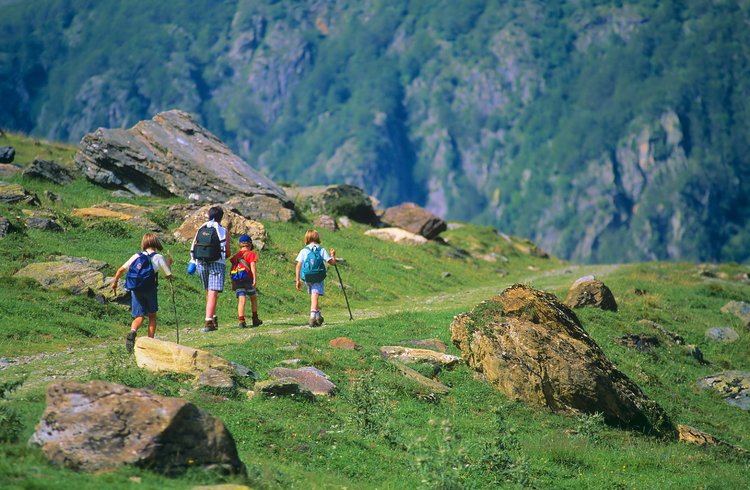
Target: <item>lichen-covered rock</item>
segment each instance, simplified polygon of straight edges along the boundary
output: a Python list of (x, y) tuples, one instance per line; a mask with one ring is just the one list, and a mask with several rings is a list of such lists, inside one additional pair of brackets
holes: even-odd
[(106, 277), (101, 271), (107, 263), (80, 257), (57, 257), (55, 260), (29, 264), (14, 274), (15, 277), (24, 277), (36, 280), (44, 289), (64, 289), (76, 294), (89, 294), (112, 300), (119, 300), (128, 295), (122, 287), (118, 287), (118, 296), (113, 296), (111, 290), (111, 278)]
[(723, 306), (720, 311), (723, 313), (731, 314), (735, 316), (741, 320), (745, 326), (750, 327), (750, 303), (742, 301), (731, 301)]
[(703, 378), (698, 381), (698, 386), (702, 388), (712, 390), (724, 397), (726, 402), (745, 410), (750, 410), (750, 372), (740, 371), (728, 371), (726, 372), (713, 375)]
[(372, 229), (365, 232), (365, 235), (374, 237), (379, 239), (405, 245), (421, 245), (425, 244), (429, 241), (424, 237), (399, 228), (381, 228), (377, 229)]
[(153, 208), (126, 203), (101, 202), (86, 208), (77, 208), (72, 211), (72, 215), (85, 220), (110, 219), (125, 221), (146, 229), (156, 231), (160, 228), (152, 220), (148, 218), (148, 213), (153, 212)]
[(22, 203), (34, 205), (38, 205), (41, 203), (35, 194), (31, 193), (18, 184), (12, 184), (4, 182), (0, 182), (0, 202), (11, 204)]
[(392, 364), (396, 366), (401, 373), (406, 377), (417, 383), (428, 390), (432, 394), (439, 395), (446, 394), (450, 391), (449, 387), (439, 382), (429, 378), (423, 375), (417, 371), (397, 361), (391, 361)]
[(739, 447), (727, 443), (719, 439), (712, 435), (689, 426), (680, 423), (677, 427), (678, 441), (703, 447), (710, 446), (721, 446), (729, 448), (740, 453), (747, 453), (747, 451)]
[(84, 384), (67, 381), (49, 387), (47, 394), (47, 406), (30, 442), (40, 446), (47, 458), (55, 463), (72, 469), (87, 471), (109, 470), (128, 464), (168, 474), (179, 474), (191, 467), (220, 466), (234, 473), (244, 473), (244, 466), (239, 458), (233, 438), (221, 421), (183, 399), (164, 397), (149, 392), (103, 381), (94, 381)]
[[(221, 223), (228, 231), (235, 238), (243, 234), (248, 234), (252, 239), (255, 250), (262, 250), (267, 239), (267, 234), (264, 225), (257, 221), (246, 218), (236, 213), (227, 207), (222, 205), (224, 212), (223, 219)], [(208, 220), (208, 211), (213, 205), (207, 205), (197, 210), (189, 217), (182, 224), (174, 233), (174, 237), (181, 241), (192, 241), (201, 225)], [(234, 250), (236, 244), (232, 244)]]
[(717, 341), (715, 342), (730, 343), (739, 340), (739, 334), (733, 329), (729, 327), (714, 327), (707, 330), (705, 334), (705, 337), (710, 340)]
[(336, 217), (345, 216), (362, 223), (374, 223), (377, 219), (370, 197), (361, 188), (345, 184), (343, 185), (297, 187), (285, 188), (287, 195), (292, 199), (307, 207), (315, 214), (328, 214)]
[(447, 229), (447, 224), (443, 219), (435, 215), (429, 211), (415, 204), (406, 202), (400, 205), (388, 208), (381, 218), (381, 221), (392, 226), (404, 229), (412, 233), (423, 236), (428, 239), (434, 238)]
[(35, 159), (30, 166), (23, 171), (23, 176), (46, 180), (59, 185), (66, 185), (72, 183), (74, 179), (73, 174), (66, 168), (52, 161), (39, 159)]
[(604, 310), (617, 311), (617, 304), (611, 290), (602, 282), (596, 279), (592, 276), (586, 276), (579, 279), (572, 285), (564, 302), (568, 307), (575, 308), (590, 306), (600, 308)]
[(4, 163), (0, 163), (0, 177), (13, 177), (22, 173), (23, 168), (16, 165)]
[(173, 110), (157, 114), (153, 119), (140, 122), (130, 129), (99, 129), (83, 137), (74, 161), (88, 179), (105, 187), (125, 189), (137, 195), (175, 196), (212, 202), (222, 202), (234, 196), (266, 195), (275, 197), (285, 202), (289, 201), (282, 189), (265, 176), (253, 169), (215, 136), (197, 123), (189, 114), (181, 111)]
[(258, 221), (288, 222), (296, 219), (296, 214), (293, 208), (293, 203), (288, 200), (283, 200), (273, 196), (257, 194), (250, 196), (235, 197), (225, 202), (224, 205), (246, 218)]
[(674, 428), (664, 410), (655, 402), (647, 397), (634, 382), (616, 368), (582, 327), (574, 312), (563, 304), (553, 295), (519, 284), (506, 288), (500, 295), (478, 305), (470, 312), (456, 316), (451, 326), (452, 342), (461, 350), (462, 356), (469, 366), (482, 373), (489, 383), (512, 399), (517, 399), (561, 413), (602, 413), (608, 423), (664, 435), (673, 435)]

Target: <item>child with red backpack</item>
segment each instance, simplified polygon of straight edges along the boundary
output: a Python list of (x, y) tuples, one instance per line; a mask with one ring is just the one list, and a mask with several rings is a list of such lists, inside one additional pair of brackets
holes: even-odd
[(330, 255), (320, 244), (320, 237), (318, 231), (310, 229), (306, 232), (304, 240), (305, 246), (299, 253), (296, 259), (296, 289), (301, 291), (303, 280), (311, 299), (310, 317), (308, 327), (317, 327), (322, 325), (324, 321), (320, 311), (319, 302), (319, 297), (324, 295), (324, 281), (327, 272), (325, 262), (335, 266), (335, 250), (331, 248)]
[(230, 258), (232, 268), (230, 274), (232, 282), (232, 287), (237, 296), (238, 302), (238, 308), (239, 328), (248, 328), (244, 316), (247, 296), (250, 296), (252, 317), (252, 327), (258, 327), (263, 323), (258, 316), (258, 309), (256, 285), (257, 283), (257, 254), (253, 251), (253, 245), (251, 237), (247, 235), (241, 235), (239, 239), (240, 250), (235, 255)]
[(163, 248), (156, 234), (146, 233), (143, 237), (141, 243), (141, 252), (134, 254), (117, 270), (111, 286), (112, 290), (116, 292), (118, 282), (123, 273), (127, 272), (125, 286), (131, 293), (131, 302), (132, 318), (131, 329), (126, 338), (126, 348), (129, 352), (133, 352), (137, 331), (144, 321), (144, 317), (148, 317), (148, 336), (153, 338), (156, 332), (158, 304), (157, 298), (158, 276), (158, 271), (164, 270), (167, 279), (172, 280), (171, 264), (173, 260), (169, 255), (166, 259), (156, 251)]

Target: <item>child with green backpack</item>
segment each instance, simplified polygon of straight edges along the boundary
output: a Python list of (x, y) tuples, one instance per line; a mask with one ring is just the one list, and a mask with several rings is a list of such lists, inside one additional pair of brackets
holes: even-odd
[(310, 316), (308, 324), (311, 328), (322, 325), (324, 321), (319, 308), (319, 297), (324, 295), (324, 282), (327, 272), (325, 262), (332, 265), (336, 264), (335, 250), (331, 248), (330, 255), (320, 244), (320, 237), (318, 231), (310, 229), (305, 234), (304, 242), (305, 246), (299, 253), (296, 259), (296, 289), (301, 291), (303, 280), (311, 299)]

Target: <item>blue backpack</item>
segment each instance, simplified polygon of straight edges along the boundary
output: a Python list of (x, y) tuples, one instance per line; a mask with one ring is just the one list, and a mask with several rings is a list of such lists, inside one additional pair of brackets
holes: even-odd
[(300, 272), (300, 276), (302, 280), (308, 283), (318, 283), (323, 281), (326, 277), (327, 271), (324, 260), (320, 252), (320, 247), (309, 247), (310, 252), (302, 264)]
[(125, 282), (125, 288), (132, 291), (148, 290), (157, 286), (157, 276), (150, 258), (149, 254), (139, 252), (137, 257), (130, 266), (127, 272)]

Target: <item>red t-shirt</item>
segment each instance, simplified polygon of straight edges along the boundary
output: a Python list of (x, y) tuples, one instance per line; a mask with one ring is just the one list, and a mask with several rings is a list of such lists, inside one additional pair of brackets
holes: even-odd
[[(233, 268), (237, 266), (241, 259), (244, 259), (248, 266), (249, 267), (251, 263), (257, 262), (257, 254), (253, 251), (249, 250), (245, 251), (241, 250), (229, 259), (231, 263)], [(247, 281), (252, 282), (253, 279), (252, 274), (252, 270), (248, 268), (249, 280)]]

